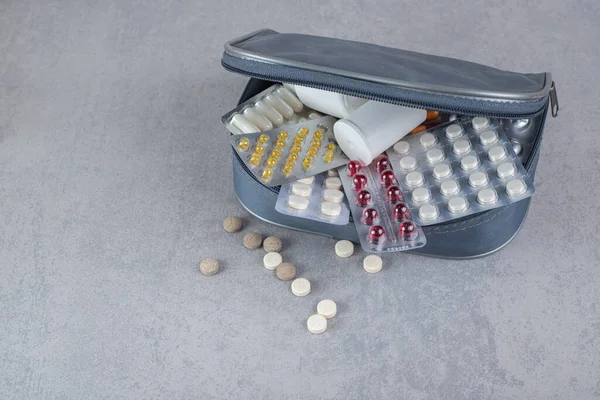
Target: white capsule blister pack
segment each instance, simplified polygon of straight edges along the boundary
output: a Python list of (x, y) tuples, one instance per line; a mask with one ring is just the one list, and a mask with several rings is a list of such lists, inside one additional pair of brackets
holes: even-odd
[(304, 178), (292, 183), (286, 184), (281, 186), (275, 207), (276, 211), (283, 214), (317, 221), (335, 225), (344, 225), (348, 224), (350, 214), (339, 177), (329, 177), (325, 173), (314, 176)]
[(280, 84), (277, 84), (272, 86), (241, 104), (229, 112), (222, 116), (221, 120), (228, 130), (235, 135), (247, 133), (261, 132), (268, 131), (283, 125), (305, 122), (311, 119), (319, 119), (322, 115), (306, 107), (295, 95), (291, 90)]
[(514, 151), (498, 120), (492, 120), (482, 117), (463, 118), (405, 138), (395, 144), (387, 153), (407, 203), (414, 214), (415, 221), (424, 226), (440, 223), (509, 204), (531, 196), (535, 190), (531, 180)]
[(268, 186), (277, 186), (320, 173), (347, 163), (349, 160), (339, 148), (333, 134), (333, 125), (337, 119), (330, 116), (326, 116), (297, 124), (284, 126), (270, 131), (236, 135), (231, 135), (230, 140), (235, 150), (245, 165), (257, 179)]
[(373, 253), (405, 251), (422, 247), (426, 244), (426, 239), (421, 227), (413, 221), (413, 217), (405, 202), (401, 191), (396, 184), (396, 179), (393, 172), (386, 163), (373, 162), (368, 166), (364, 166), (357, 161), (350, 161), (346, 167), (340, 167), (338, 170), (358, 234), (362, 248), (367, 252)]

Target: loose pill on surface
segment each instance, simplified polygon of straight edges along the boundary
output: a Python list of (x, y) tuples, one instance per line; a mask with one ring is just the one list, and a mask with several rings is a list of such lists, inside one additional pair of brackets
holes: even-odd
[(248, 150), (250, 145), (250, 142), (248, 138), (242, 138), (237, 142), (236, 146), (240, 151), (244, 152)]
[(286, 263), (284, 262), (277, 266), (275, 270), (276, 272), (276, 276), (281, 280), (287, 281), (292, 279), (295, 278), (296, 274), (296, 269), (294, 265), (290, 263)]
[(278, 265), (279, 265), (283, 262), (282, 257), (278, 252), (269, 252), (263, 257), (263, 261), (264, 267), (270, 270), (275, 270)]
[[(243, 115), (252, 123), (258, 127), (262, 131), (267, 131), (273, 129), (273, 125), (271, 121), (265, 117), (255, 109), (250, 106), (243, 111)], [(268, 136), (267, 139), (268, 142)]]
[(472, 119), (472, 124), (473, 128), (477, 131), (480, 131), (488, 127), (490, 122), (488, 118), (482, 117), (476, 117)]
[(432, 164), (442, 161), (445, 157), (443, 150), (438, 148), (434, 148), (434, 149), (429, 150), (426, 154), (427, 161)]
[(288, 201), (288, 206), (297, 210), (305, 210), (307, 209), (309, 204), (309, 200), (305, 197), (293, 194), (289, 196)]
[(226, 231), (230, 233), (239, 232), (242, 228), (242, 221), (239, 217), (235, 216), (228, 216), (223, 222), (223, 226)]
[(311, 195), (312, 191), (312, 187), (309, 185), (304, 183), (298, 182), (294, 182), (291, 186), (291, 190), (293, 194), (305, 197), (309, 197)]
[(283, 122), (283, 116), (274, 108), (262, 100), (255, 102), (255, 109), (272, 122), (273, 126), (280, 126)]
[(459, 139), (454, 143), (453, 148), (454, 153), (459, 154), (457, 155), (462, 155), (466, 154), (472, 150), (472, 147), (470, 141), (466, 139)]
[(311, 286), (310, 281), (304, 278), (298, 278), (294, 280), (293, 280), (291, 284), (291, 290), (293, 294), (299, 297), (301, 297), (305, 296), (309, 294), (311, 290)]
[(337, 313), (337, 307), (336, 303), (332, 300), (328, 299), (325, 299), (320, 301), (317, 305), (317, 313), (327, 319), (330, 319), (334, 317)]
[(473, 187), (479, 187), (486, 186), (488, 183), (488, 177), (486, 173), (481, 171), (477, 171), (471, 174), (470, 175), (468, 181), (469, 181), (469, 185)]
[(470, 171), (478, 168), (480, 164), (480, 162), (477, 156), (473, 155), (468, 155), (461, 159), (461, 160), (460, 164), (462, 169), (466, 171)]
[(312, 185), (314, 182), (315, 178), (314, 176), (310, 176), (308, 177), (302, 178), (296, 181), (302, 183), (309, 185)]
[(276, 90), (277, 95), (291, 107), (295, 112), (299, 112), (303, 110), (304, 105), (291, 91), (284, 87), (280, 87), (280, 88)]
[(216, 274), (219, 270), (219, 264), (217, 260), (212, 258), (208, 258), (201, 261), (199, 267), (201, 273), (208, 276)]
[(400, 167), (402, 170), (409, 171), (414, 170), (418, 165), (416, 158), (412, 156), (406, 156), (402, 158), (401, 158), (399, 162)]
[(498, 134), (495, 131), (489, 130), (482, 132), (479, 138), (482, 145), (487, 146), (494, 144), (499, 140)]
[(381, 257), (372, 254), (367, 256), (366, 256), (363, 261), (363, 267), (366, 272), (371, 273), (376, 273), (381, 271), (383, 264)]
[(325, 189), (323, 192), (323, 200), (338, 203), (342, 202), (344, 197), (344, 193), (340, 190), (334, 189)]
[(517, 171), (515, 165), (511, 162), (505, 162), (498, 165), (497, 172), (497, 176), (502, 179), (505, 179), (511, 177), (515, 175)]
[(256, 125), (251, 122), (245, 117), (241, 114), (234, 114), (231, 120), (232, 123), (244, 133), (250, 133), (259, 132), (260, 130)]
[(493, 146), (488, 152), (488, 158), (493, 162), (497, 162), (505, 159), (507, 156), (506, 150), (501, 146)]
[(466, 211), (468, 207), (468, 203), (466, 199), (462, 197), (452, 197), (448, 202), (448, 210), (453, 213), (457, 213), (461, 212)]
[(430, 204), (425, 204), (420, 207), (418, 213), (420, 218), (424, 220), (433, 220), (439, 217), (439, 211), (437, 207), (437, 206)]
[(463, 129), (461, 125), (455, 124), (451, 124), (453, 125), (449, 125), (446, 129), (446, 137), (449, 139), (453, 140), (458, 138), (463, 135), (464, 130)]
[(477, 200), (480, 204), (485, 205), (487, 205), (494, 204), (497, 200), (498, 199), (496, 191), (494, 189), (486, 188), (481, 190), (480, 190), (477, 195)]
[(441, 183), (440, 188), (440, 192), (445, 196), (451, 196), (456, 194), (460, 192), (460, 187), (459, 183), (455, 180), (448, 180)]
[(513, 179), (506, 184), (506, 191), (509, 196), (514, 197), (519, 196), (523, 194), (527, 191), (527, 186), (523, 180), (519, 179)]
[(341, 205), (338, 203), (327, 201), (322, 201), (320, 207), (321, 213), (327, 216), (334, 217), (339, 216), (341, 213)]
[(328, 189), (342, 189), (342, 185), (341, 181), (339, 177), (330, 177), (325, 180), (325, 187)]
[(398, 141), (393, 147), (394, 152), (399, 155), (405, 155), (409, 153), (411, 149), (410, 145), (408, 142), (404, 141)]
[(339, 175), (338, 171), (335, 169), (331, 169), (327, 171), (328, 178), (329, 177), (338, 177)]
[(422, 173), (417, 171), (413, 171), (406, 175), (405, 180), (406, 184), (410, 187), (415, 187), (423, 185), (424, 181), (424, 177)]
[(423, 147), (428, 148), (433, 146), (438, 143), (437, 142), (437, 137), (431, 133), (425, 133), (420, 137), (419, 142)]
[(256, 232), (249, 232), (244, 236), (243, 241), (244, 246), (249, 249), (256, 249), (260, 247), (261, 247), (262, 241), (262, 236), (260, 233)]
[(281, 239), (277, 237), (273, 236), (270, 236), (263, 240), (263, 249), (268, 252), (275, 252), (279, 253), (282, 250), (283, 244)]
[(354, 245), (351, 241), (345, 240), (341, 240), (336, 243), (335, 248), (336, 255), (343, 258), (347, 258), (351, 256), (354, 252)]
[(287, 119), (291, 118), (294, 114), (294, 110), (286, 103), (282, 100), (276, 94), (272, 93), (264, 97), (265, 101), (279, 112), (283, 117)]
[(327, 319), (321, 315), (315, 314), (310, 316), (307, 320), (307, 328), (310, 333), (316, 334), (320, 334), (326, 331), (327, 327)]
[(437, 179), (439, 180), (447, 177), (451, 175), (452, 174), (452, 170), (450, 166), (450, 165), (443, 163), (445, 164), (438, 164), (434, 167), (433, 172), (433, 176)]
[(421, 203), (429, 201), (431, 198), (431, 193), (429, 189), (422, 187), (420, 187), (412, 191), (412, 197), (413, 201), (417, 203)]

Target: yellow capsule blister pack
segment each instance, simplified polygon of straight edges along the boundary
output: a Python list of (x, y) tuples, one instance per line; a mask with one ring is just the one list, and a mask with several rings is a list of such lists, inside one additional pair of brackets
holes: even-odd
[(335, 141), (333, 130), (333, 125), (336, 121), (335, 117), (326, 116), (291, 125), (285, 125), (272, 130), (231, 136), (231, 143), (242, 161), (259, 181), (268, 186), (278, 186), (305, 177), (312, 176), (333, 168), (346, 164), (349, 160), (343, 153)]

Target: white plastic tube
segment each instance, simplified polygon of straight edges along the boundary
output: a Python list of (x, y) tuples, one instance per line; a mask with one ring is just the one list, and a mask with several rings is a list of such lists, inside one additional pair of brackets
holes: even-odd
[(364, 104), (368, 100), (333, 92), (300, 86), (295, 85), (295, 94), (303, 104), (312, 109), (339, 118), (344, 118), (348, 116), (353, 112)]
[(335, 137), (341, 149), (350, 159), (360, 161), (366, 165), (370, 164), (375, 157), (386, 150), (420, 124), (426, 119), (426, 110), (411, 108), (375, 101), (369, 101), (346, 118), (338, 120), (333, 127)]

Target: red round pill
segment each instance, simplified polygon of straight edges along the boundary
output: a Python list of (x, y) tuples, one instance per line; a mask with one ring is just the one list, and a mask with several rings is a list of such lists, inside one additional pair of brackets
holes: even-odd
[(375, 159), (375, 168), (378, 173), (380, 173), (385, 170), (388, 169), (389, 165), (389, 160), (387, 156), (381, 155)]
[(415, 224), (413, 222), (409, 221), (405, 221), (400, 224), (400, 227), (399, 238), (405, 240), (414, 240), (418, 235)]
[(373, 225), (378, 219), (378, 212), (376, 209), (372, 208), (368, 208), (363, 211), (362, 220), (362, 222), (367, 225)]
[(394, 206), (392, 210), (392, 216), (395, 221), (402, 221), (402, 220), (410, 218), (410, 213), (408, 207), (405, 203), (399, 203), (395, 205)]
[(379, 225), (375, 225), (370, 228), (367, 238), (368, 241), (373, 244), (381, 244), (385, 242), (386, 238), (385, 229), (381, 226)]
[(382, 186), (386, 188), (397, 183), (394, 174), (392, 170), (386, 170), (381, 173), (380, 180)]
[(389, 203), (393, 204), (398, 203), (398, 202), (403, 200), (403, 196), (401, 191), (399, 187), (397, 186), (391, 186), (387, 189), (386, 194), (386, 201)]
[(355, 174), (352, 181), (354, 190), (359, 191), (363, 189), (367, 186), (367, 179), (365, 175), (363, 174)]
[(347, 170), (348, 176), (352, 177), (353, 176), (361, 170), (361, 164), (357, 161), (350, 161), (347, 165)]
[(366, 207), (370, 202), (372, 198), (372, 197), (371, 193), (367, 190), (362, 190), (357, 193), (357, 204), (361, 207)]

